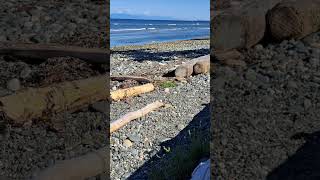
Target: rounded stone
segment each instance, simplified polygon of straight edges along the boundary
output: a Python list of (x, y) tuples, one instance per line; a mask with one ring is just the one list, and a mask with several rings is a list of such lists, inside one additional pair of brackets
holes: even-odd
[(7, 82), (7, 89), (14, 91), (18, 91), (21, 87), (20, 80), (16, 78), (12, 79)]

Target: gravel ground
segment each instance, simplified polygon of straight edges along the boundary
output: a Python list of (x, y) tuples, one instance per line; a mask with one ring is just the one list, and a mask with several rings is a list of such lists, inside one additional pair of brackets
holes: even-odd
[(282, 179), (320, 179), (319, 141), (320, 117), (319, 113), (320, 99), (319, 93), (320, 79), (320, 46), (316, 47), (307, 45), (313, 43), (320, 43), (320, 33), (316, 33), (300, 41), (284, 41), (280, 44), (271, 44), (266, 46), (258, 45), (254, 48), (242, 52), (245, 57), (246, 67), (233, 67), (218, 65), (212, 78), (213, 116), (212, 130), (213, 140), (211, 144), (212, 160), (215, 164), (212, 175), (218, 179), (266, 179), (271, 180)]
[[(129, 112), (139, 109), (157, 100), (162, 100), (167, 106), (151, 113), (144, 117), (134, 121), (112, 134), (111, 139), (111, 179), (124, 179), (129, 177), (139, 168), (140, 168), (161, 149), (161, 143), (172, 139), (191, 122), (194, 116), (204, 109), (205, 106), (209, 104), (209, 75), (200, 75), (189, 78), (186, 82), (177, 82), (175, 87), (165, 89), (157, 86), (155, 91), (131, 98), (124, 101), (112, 102), (111, 107), (111, 120), (114, 120)], [(134, 75), (144, 75), (153, 79), (160, 78), (164, 74), (177, 65), (199, 56), (209, 54), (209, 40), (190, 40), (188, 41), (181, 41), (140, 46), (118, 47), (112, 49), (111, 64), (111, 74)], [(147, 171), (139, 171), (140, 175), (134, 175), (140, 179), (146, 179)], [(152, 167), (147, 167), (143, 170), (148, 170)]]
[[(40, 119), (32, 120), (28, 123), (18, 126), (8, 123), (7, 119), (1, 118), (0, 123), (0, 179), (6, 177), (10, 179), (28, 179), (43, 169), (61, 160), (73, 158), (107, 145), (106, 133), (109, 126), (107, 122), (108, 114), (102, 109), (109, 103), (105, 101), (93, 104), (74, 113), (64, 112), (55, 115), (46, 122)], [(66, 2), (57, 0), (47, 1), (8, 0), (2, 3), (0, 10), (0, 42), (54, 43), (64, 45), (72, 45), (86, 47), (106, 48), (108, 43), (106, 32), (106, 20), (105, 1), (75, 0)], [(28, 87), (38, 87), (71, 80), (77, 80), (98, 75), (105, 74), (107, 68), (90, 65), (79, 59), (67, 57), (50, 58), (39, 64), (30, 64), (19, 58), (0, 55), (0, 97), (13, 94)], [(92, 179), (106, 179), (105, 174)]]

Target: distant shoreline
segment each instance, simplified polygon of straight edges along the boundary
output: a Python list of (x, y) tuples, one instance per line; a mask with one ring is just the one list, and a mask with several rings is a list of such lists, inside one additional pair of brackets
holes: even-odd
[(204, 38), (199, 37), (201, 38), (196, 38), (180, 40), (167, 41), (159, 42), (150, 43), (142, 44), (129, 44), (117, 46), (113, 46), (109, 48), (111, 48), (111, 50), (120, 49), (125, 49), (129, 47), (131, 48), (138, 47), (151, 46), (155, 45), (168, 44), (174, 44), (187, 42), (196, 41), (206, 41), (206, 40), (210, 41), (210, 37), (202, 37)]

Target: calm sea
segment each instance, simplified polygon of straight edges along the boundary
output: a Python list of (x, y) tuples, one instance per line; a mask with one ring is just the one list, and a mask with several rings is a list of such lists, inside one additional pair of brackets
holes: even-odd
[(199, 38), (208, 38), (210, 34), (210, 21), (184, 21), (162, 20), (149, 20), (115, 19), (110, 19), (110, 38), (111, 42), (110, 43), (111, 47), (118, 46), (133, 44), (145, 44), (157, 42), (161, 42), (192, 39)]

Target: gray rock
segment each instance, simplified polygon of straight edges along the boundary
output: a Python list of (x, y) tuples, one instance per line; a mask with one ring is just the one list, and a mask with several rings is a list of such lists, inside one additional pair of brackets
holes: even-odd
[(128, 135), (128, 139), (136, 143), (137, 143), (141, 141), (141, 139), (138, 135), (134, 134), (130, 134), (132, 135)]
[(245, 77), (246, 79), (250, 81), (256, 81), (257, 75), (257, 73), (251, 69), (250, 69), (246, 72)]
[(177, 127), (179, 130), (182, 130), (186, 127), (182, 124), (178, 124)]
[(304, 102), (304, 106), (306, 110), (310, 108), (312, 105), (312, 103), (310, 99), (305, 99)]
[(7, 82), (7, 89), (14, 91), (18, 91), (21, 87), (20, 80), (16, 78), (12, 79)]
[(20, 77), (24, 79), (29, 77), (32, 72), (32, 71), (28, 66), (24, 68), (20, 73)]
[(100, 102), (96, 102), (91, 105), (91, 108), (98, 112), (101, 112), (107, 114), (109, 109), (109, 103), (106, 101), (98, 101)]

